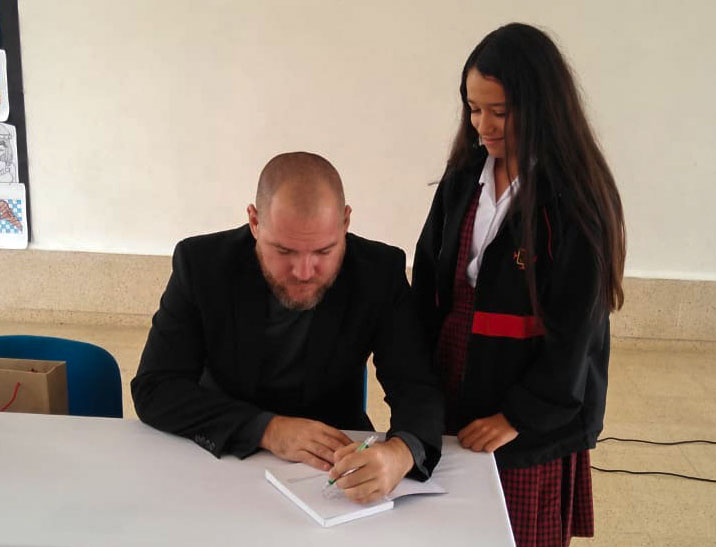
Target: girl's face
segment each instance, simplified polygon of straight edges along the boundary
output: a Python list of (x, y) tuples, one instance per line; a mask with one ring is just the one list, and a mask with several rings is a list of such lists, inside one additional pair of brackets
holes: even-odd
[(511, 159), (516, 159), (516, 145), (513, 125), (511, 115), (508, 123), (506, 100), (503, 85), (495, 78), (483, 76), (477, 69), (473, 68), (468, 73), (466, 79), (467, 102), (470, 109), (470, 119), (472, 125), (480, 136), (489, 154), (495, 158), (502, 159), (506, 158), (506, 140), (509, 147)]

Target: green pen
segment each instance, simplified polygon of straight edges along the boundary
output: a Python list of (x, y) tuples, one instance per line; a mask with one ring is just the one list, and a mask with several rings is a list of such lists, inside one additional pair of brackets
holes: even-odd
[[(357, 447), (356, 452), (360, 452), (369, 447), (379, 438), (375, 434), (368, 437)], [(325, 488), (333, 485), (338, 479), (328, 479), (328, 482)], [(351, 469), (342, 475), (341, 477), (345, 476), (355, 471), (357, 469)]]

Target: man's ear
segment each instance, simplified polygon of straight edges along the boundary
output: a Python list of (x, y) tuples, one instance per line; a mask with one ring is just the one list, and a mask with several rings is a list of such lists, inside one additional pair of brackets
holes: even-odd
[(344, 232), (345, 234), (348, 230), (350, 223), (350, 217), (352, 210), (350, 206), (346, 204), (344, 214)]
[(255, 239), (258, 239), (258, 227), (259, 221), (258, 212), (254, 204), (250, 204), (247, 208), (248, 222), (251, 232)]

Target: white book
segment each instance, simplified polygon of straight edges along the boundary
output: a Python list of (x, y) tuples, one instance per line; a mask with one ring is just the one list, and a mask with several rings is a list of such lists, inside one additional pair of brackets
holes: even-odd
[(418, 494), (438, 494), (447, 492), (432, 480), (421, 482), (409, 479), (403, 479), (392, 493), (382, 500), (368, 505), (359, 504), (351, 501), (334, 486), (334, 494), (330, 496), (324, 495), (324, 488), (328, 480), (328, 473), (317, 470), (301, 463), (296, 463), (265, 469), (265, 476), (275, 487), (323, 527), (328, 527), (389, 510), (394, 507), (394, 499), (405, 495)]

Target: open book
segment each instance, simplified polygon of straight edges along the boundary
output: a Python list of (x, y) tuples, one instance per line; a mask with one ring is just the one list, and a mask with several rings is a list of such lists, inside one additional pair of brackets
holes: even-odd
[(265, 478), (287, 497), (307, 513), (323, 527), (329, 527), (391, 509), (395, 506), (393, 500), (402, 496), (416, 494), (439, 494), (447, 492), (432, 480), (421, 482), (404, 478), (393, 491), (384, 499), (369, 505), (356, 504), (344, 496), (336, 486), (330, 487), (336, 491), (328, 497), (323, 491), (328, 479), (328, 473), (320, 471), (300, 463), (265, 469)]

